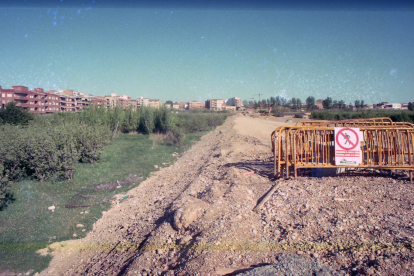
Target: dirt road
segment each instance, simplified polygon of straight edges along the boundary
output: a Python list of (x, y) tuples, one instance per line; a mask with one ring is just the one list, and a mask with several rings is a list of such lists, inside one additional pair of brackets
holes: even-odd
[[(128, 192), (129, 198), (117, 203), (96, 222), (92, 231), (84, 239), (55, 243), (50, 246), (53, 257), (51, 264), (41, 275), (221, 275), (246, 268), (276, 262), (279, 253), (291, 253), (324, 263), (343, 274), (414, 275), (414, 255), (412, 251), (414, 232), (413, 216), (414, 194), (411, 184), (406, 183), (406, 177), (358, 173), (321, 178), (302, 176), (295, 180), (283, 180), (279, 189), (258, 213), (252, 211), (258, 201), (276, 182), (271, 178), (273, 166), (270, 148), (270, 134), (277, 126), (285, 124), (283, 118), (251, 117), (239, 115), (229, 118), (224, 125), (205, 136), (170, 167), (160, 169), (138, 187)], [(254, 170), (255, 174), (245, 174)]]

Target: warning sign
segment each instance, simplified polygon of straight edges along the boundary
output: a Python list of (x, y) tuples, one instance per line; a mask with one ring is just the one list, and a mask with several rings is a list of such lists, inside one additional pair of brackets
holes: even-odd
[(360, 141), (363, 141), (362, 132), (357, 128), (335, 128), (335, 165), (359, 165), (362, 161), (362, 153), (360, 145)]

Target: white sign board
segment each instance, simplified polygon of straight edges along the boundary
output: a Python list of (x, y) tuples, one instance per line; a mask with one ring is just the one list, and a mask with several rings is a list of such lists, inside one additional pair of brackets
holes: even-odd
[(342, 165), (346, 166), (359, 165), (362, 161), (362, 153), (360, 144), (363, 140), (363, 136), (361, 131), (357, 128), (335, 128), (335, 165)]

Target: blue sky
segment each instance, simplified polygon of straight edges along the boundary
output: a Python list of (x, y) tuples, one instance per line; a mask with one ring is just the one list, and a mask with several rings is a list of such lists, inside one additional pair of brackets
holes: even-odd
[(24, 85), (30, 88), (41, 87), (45, 89), (72, 89), (95, 95), (105, 95), (115, 93), (136, 98), (141, 96), (164, 100), (185, 101), (194, 100), (203, 101), (209, 98), (228, 98), (236, 96), (244, 99), (259, 98), (256, 94), (261, 93), (261, 99), (279, 95), (288, 98), (296, 97), (304, 100), (311, 95), (318, 99), (327, 97), (348, 102), (361, 99), (368, 103), (414, 101), (414, 10), (388, 9), (375, 10), (361, 9), (328, 9), (324, 10), (300, 9), (197, 8), (153, 7), (100, 7), (91, 1), (77, 1), (82, 5), (67, 7), (61, 5), (39, 6), (0, 7), (0, 84), (4, 89), (16, 85)]

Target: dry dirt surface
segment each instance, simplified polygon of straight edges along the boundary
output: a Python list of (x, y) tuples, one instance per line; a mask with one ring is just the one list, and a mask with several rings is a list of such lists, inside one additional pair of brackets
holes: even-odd
[[(129, 197), (121, 202), (114, 202), (113, 207), (96, 222), (92, 230), (85, 238), (52, 244), (49, 248), (53, 257), (50, 266), (40, 275), (233, 275), (244, 272), (251, 268), (277, 263), (281, 253), (286, 253), (328, 266), (341, 275), (414, 275), (413, 239), (414, 235), (413, 213), (414, 189), (405, 175), (383, 174), (372, 172), (348, 172), (328, 177), (318, 178), (303, 174), (296, 179), (280, 180), (272, 179), (273, 159), (270, 149), (270, 134), (278, 126), (285, 124), (286, 119), (279, 118), (251, 117), (239, 114), (228, 118), (224, 124), (205, 136), (170, 167), (162, 168), (136, 188), (128, 192)], [(257, 213), (253, 211), (257, 204), (276, 183), (280, 183), (278, 189)]]

